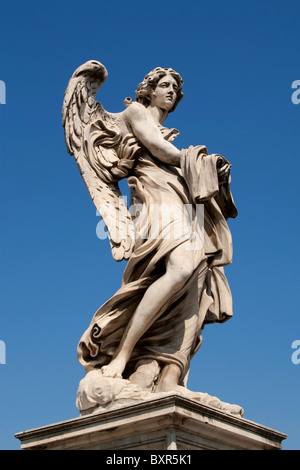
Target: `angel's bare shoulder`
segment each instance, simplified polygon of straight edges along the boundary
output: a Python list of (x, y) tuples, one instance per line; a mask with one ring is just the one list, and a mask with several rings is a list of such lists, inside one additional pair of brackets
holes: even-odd
[(128, 121), (130, 123), (133, 121), (141, 119), (146, 119), (144, 118), (148, 117), (148, 112), (144, 105), (140, 103), (134, 101), (123, 111), (124, 119)]
[(126, 108), (126, 109), (119, 113), (118, 118), (118, 124), (121, 134), (125, 135), (129, 132), (132, 133), (134, 128), (135, 128), (137, 123), (142, 123), (149, 119), (149, 114), (146, 108), (140, 103), (136, 102), (131, 102)]

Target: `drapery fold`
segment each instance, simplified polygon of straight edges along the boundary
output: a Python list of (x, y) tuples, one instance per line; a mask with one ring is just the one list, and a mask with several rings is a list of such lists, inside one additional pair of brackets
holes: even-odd
[[(198, 233), (202, 246), (196, 244), (194, 252), (197, 267), (186, 284), (169, 299), (168, 304), (161, 309), (156, 320), (137, 342), (123, 377), (129, 376), (138, 361), (145, 359), (155, 359), (160, 365), (174, 363), (178, 365), (182, 373), (182, 383), (185, 383), (191, 357), (196, 353), (202, 342), (202, 330), (205, 324), (226, 321), (232, 316), (232, 297), (223, 267), (232, 261), (232, 246), (231, 235), (226, 221), (228, 217), (235, 217), (237, 213), (230, 190), (230, 176), (220, 184), (217, 167), (228, 161), (219, 155), (209, 155), (204, 145), (181, 150), (181, 169), (162, 163), (147, 153), (140, 156), (127, 182), (131, 190), (131, 203), (139, 208), (133, 216), (137, 232), (135, 248), (128, 262), (124, 272), (121, 286), (114, 296), (102, 305), (95, 314), (89, 326), (78, 344), (78, 360), (88, 370), (101, 367), (109, 363), (121, 340), (122, 336), (129, 321), (142, 299), (146, 289), (165, 273), (167, 256), (179, 245)], [(164, 205), (164, 211), (159, 224), (153, 217), (153, 208)], [(199, 213), (196, 209), (197, 204), (204, 204), (203, 221), (199, 224)], [(186, 206), (192, 207), (192, 211), (186, 211)], [(151, 230), (155, 224), (155, 230)]]

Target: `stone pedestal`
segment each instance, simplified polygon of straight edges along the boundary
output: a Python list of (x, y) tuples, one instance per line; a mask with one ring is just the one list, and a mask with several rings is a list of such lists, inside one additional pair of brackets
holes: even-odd
[(281, 443), (286, 435), (243, 418), (233, 416), (214, 408), (174, 394), (161, 398), (153, 399), (126, 406), (125, 405), (109, 411), (104, 411), (80, 417), (34, 429), (17, 433), (15, 437), (21, 440), (21, 449), (40, 450), (171, 450), (264, 450), (281, 449)]

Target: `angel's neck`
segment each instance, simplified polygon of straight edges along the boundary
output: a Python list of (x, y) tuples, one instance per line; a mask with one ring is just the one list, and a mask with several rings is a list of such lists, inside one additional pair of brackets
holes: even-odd
[(163, 125), (164, 121), (165, 121), (168, 115), (168, 112), (156, 106), (151, 106), (151, 104), (148, 108), (148, 109), (155, 121), (156, 121), (160, 124)]

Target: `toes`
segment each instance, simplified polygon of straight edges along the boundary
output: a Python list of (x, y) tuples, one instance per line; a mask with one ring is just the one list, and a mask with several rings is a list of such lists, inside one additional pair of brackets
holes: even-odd
[(108, 366), (103, 366), (101, 369), (102, 375), (106, 377), (115, 378), (122, 378), (122, 375), (116, 371), (112, 368)]

